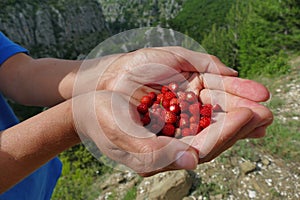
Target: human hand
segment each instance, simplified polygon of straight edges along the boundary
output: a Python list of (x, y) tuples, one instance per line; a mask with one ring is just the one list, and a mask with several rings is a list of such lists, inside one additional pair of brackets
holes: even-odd
[(273, 122), (273, 113), (267, 108), (259, 103), (269, 99), (269, 92), (264, 86), (254, 81), (233, 77), (228, 77), (209, 74), (203, 74), (199, 77), (189, 80), (193, 91), (200, 91), (199, 97), (204, 104), (209, 104), (218, 105), (219, 109), (215, 112), (214, 121), (209, 127), (193, 138), (189, 139), (189, 143), (194, 147), (198, 149), (200, 153), (200, 163), (206, 162), (213, 159), (236, 143), (238, 140), (246, 138), (257, 138), (265, 136), (267, 127)]
[[(97, 90), (103, 90), (118, 91), (123, 93), (127, 93), (128, 86), (131, 88), (138, 88), (142, 85), (151, 84), (162, 84), (174, 81), (184, 81), (194, 73), (209, 73), (218, 74), (226, 76), (237, 76), (237, 72), (232, 69), (227, 67), (214, 56), (189, 50), (181, 47), (158, 47), (156, 48), (146, 48), (137, 50), (133, 52), (120, 54), (115, 54), (96, 59), (89, 59), (83, 62), (79, 70), (77, 71), (74, 83), (73, 96)], [(123, 88), (120, 87), (122, 84)]]
[[(266, 98), (268, 93), (263, 86), (254, 82), (233, 78), (224, 80), (226, 89), (233, 80), (241, 85), (241, 88), (253, 86), (259, 91), (255, 97), (252, 91), (248, 92), (242, 97), (232, 95), (241, 95), (239, 91), (230, 89), (225, 93), (226, 97), (230, 103), (226, 104), (222, 101), (218, 102), (220, 106), (220, 110), (214, 114), (214, 123), (196, 136), (192, 137), (186, 137), (180, 140), (162, 136), (158, 136), (149, 132), (141, 126), (136, 109), (135, 100), (127, 96), (114, 92), (103, 92), (92, 93), (79, 101), (75, 101), (73, 108), (79, 108), (76, 117), (77, 127), (82, 128), (79, 132), (84, 133), (82, 138), (88, 138), (87, 144), (93, 141), (102, 153), (117, 161), (126, 165), (142, 175), (147, 176), (163, 171), (178, 169), (192, 169), (196, 167), (199, 158), (199, 163), (207, 162), (217, 156), (231, 146), (238, 140), (251, 134), (261, 133), (271, 122), (271, 113), (264, 107), (256, 103), (246, 99), (247, 98), (258, 101)], [(218, 100), (213, 99), (224, 96), (221, 91), (213, 91), (207, 88), (202, 90), (201, 95), (203, 103), (211, 103)], [(218, 93), (215, 95), (207, 95), (207, 92), (213, 92)], [(235, 108), (238, 106), (247, 106), (251, 108)], [(211, 83), (212, 88), (216, 86)], [(203, 85), (209, 84), (208, 82)]]

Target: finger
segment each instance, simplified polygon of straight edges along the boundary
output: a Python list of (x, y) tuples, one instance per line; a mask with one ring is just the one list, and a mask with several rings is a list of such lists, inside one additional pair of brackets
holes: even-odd
[(224, 145), (228, 141), (235, 137), (237, 132), (246, 124), (252, 119), (253, 115), (252, 110), (245, 108), (240, 108), (227, 113), (217, 113), (213, 120), (216, 121), (196, 136), (192, 142), (193, 147), (199, 150), (200, 160), (205, 158), (208, 155), (216, 151)]
[(243, 138), (261, 138), (265, 136), (266, 134), (266, 132), (267, 126), (260, 126), (262, 127), (258, 127), (253, 131), (245, 137)]
[[(228, 149), (235, 144), (238, 140), (246, 138), (255, 138), (262, 137), (265, 135), (266, 127), (269, 126), (272, 122), (272, 120), (261, 120), (254, 111), (254, 115), (252, 119), (236, 133), (235, 137), (233, 137), (225, 143), (220, 148), (213, 152), (205, 158), (205, 162), (209, 161), (218, 156), (223, 152)], [(255, 111), (258, 113), (260, 112)]]
[(200, 97), (201, 101), (205, 104), (210, 104), (214, 105), (217, 104), (225, 111), (230, 111), (238, 107), (243, 107), (254, 108), (258, 107), (269, 111), (270, 112), (266, 107), (254, 101), (244, 98), (227, 93), (223, 91), (217, 90), (204, 89), (200, 91)]
[(137, 172), (144, 174), (170, 169), (193, 169), (197, 166), (198, 158), (196, 151), (192, 151), (190, 146), (177, 139), (163, 136), (158, 137), (154, 134), (150, 132), (139, 123), (139, 117), (135, 107), (130, 104), (130, 99), (115, 93), (106, 95), (110, 99), (96, 106), (101, 116), (98, 117), (101, 130), (94, 134), (90, 134), (94, 141), (96, 141), (97, 147), (109, 157), (118, 162), (128, 166)]
[(251, 80), (243, 79), (235, 77), (223, 76), (212, 74), (205, 73), (200, 75), (203, 82), (204, 88), (215, 90), (219, 90), (224, 91), (231, 94), (254, 101), (259, 102), (268, 100), (270, 98), (270, 94), (267, 88), (261, 84)]
[[(146, 173), (140, 173), (138, 174), (144, 177), (148, 177), (156, 174), (159, 173), (167, 171), (184, 169), (189, 170), (194, 170), (196, 167), (198, 163), (198, 156), (197, 151), (190, 147), (190, 149), (186, 151), (181, 154), (179, 154), (179, 156), (176, 160), (176, 161), (169, 165), (161, 169)], [(194, 160), (196, 162), (190, 162)], [(196, 165), (193, 164), (197, 163), (196, 164)]]
[(186, 71), (194, 71), (201, 72), (205, 73), (203, 72), (218, 74), (229, 76), (237, 76), (238, 74), (236, 71), (230, 68), (225, 66), (217, 57), (207, 54), (194, 51), (186, 49), (185, 48), (172, 46), (173, 47), (162, 47), (156, 48), (162, 50), (167, 51), (175, 55), (180, 63), (182, 64), (181, 66), (181, 70)]
[(256, 126), (254, 128), (264, 125), (269, 125), (272, 123), (273, 119), (273, 115), (271, 111), (269, 109), (262, 105), (252, 101), (220, 91), (214, 90), (208, 90), (206, 89), (201, 91), (200, 96), (201, 101), (205, 104), (209, 103), (215, 105), (217, 104), (223, 111), (228, 112), (240, 107), (246, 107), (252, 110), (253, 114), (254, 112), (253, 122)]

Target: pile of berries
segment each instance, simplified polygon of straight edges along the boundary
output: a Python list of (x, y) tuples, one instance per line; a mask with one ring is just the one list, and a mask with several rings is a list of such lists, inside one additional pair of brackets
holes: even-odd
[(141, 121), (144, 127), (145, 127), (152, 132), (158, 135), (161, 135), (178, 138), (188, 136), (196, 135), (202, 131), (205, 128), (210, 125), (211, 121), (212, 111), (212, 104), (207, 104), (203, 105), (199, 100), (195, 93), (191, 91), (185, 92), (179, 90), (179, 85), (175, 83), (171, 83), (167, 86), (162, 86), (161, 93), (157, 94), (151, 91), (148, 95), (141, 97), (140, 103), (137, 107), (137, 111), (140, 113)]

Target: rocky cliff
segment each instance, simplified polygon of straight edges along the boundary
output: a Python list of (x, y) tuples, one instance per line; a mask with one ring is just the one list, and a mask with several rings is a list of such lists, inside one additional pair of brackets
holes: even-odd
[(13, 40), (28, 48), (33, 56), (49, 56), (69, 58), (75, 58), (79, 53), (84, 53), (110, 35), (108, 27), (103, 15), (101, 6), (98, 2), (93, 0), (87, 1), (73, 1), (69, 0), (51, 1), (37, 1), (26, 0), (22, 1), (10, 1), (10, 3), (3, 3), (2, 10), (0, 17), (0, 30)]
[(40, 57), (49, 56), (63, 58), (75, 58), (81, 54), (86, 54), (99, 43), (111, 35), (121, 31), (144, 26), (153, 26), (158, 25), (159, 20), (162, 22), (174, 17), (181, 7), (184, 0), (167, 0), (163, 1), (153, 0), (120, 0), (56, 0), (7, 0), (0, 2), (1, 11), (0, 16), (0, 30), (15, 42), (19, 43), (29, 49), (31, 54), (35, 57)]

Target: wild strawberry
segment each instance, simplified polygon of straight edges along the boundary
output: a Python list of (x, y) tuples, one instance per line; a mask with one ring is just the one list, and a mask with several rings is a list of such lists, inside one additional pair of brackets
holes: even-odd
[(198, 133), (199, 129), (199, 124), (193, 123), (190, 124), (190, 129), (193, 135), (196, 135)]
[(180, 108), (178, 104), (172, 104), (174, 105), (170, 105), (169, 108), (170, 111), (176, 114), (179, 114), (180, 112)]
[(159, 102), (159, 105), (163, 100), (164, 95), (160, 93), (161, 94), (158, 94), (156, 98), (158, 100), (155, 100)]
[(156, 99), (157, 96), (155, 92), (151, 92), (147, 95), (150, 97), (153, 102), (157, 100)]
[(175, 97), (176, 98), (172, 98), (170, 101), (170, 105), (178, 105), (178, 99)]
[(188, 136), (192, 136), (193, 134), (190, 128), (185, 128), (181, 130), (181, 135), (184, 137)]
[(148, 105), (142, 103), (137, 106), (137, 111), (141, 114), (146, 114), (148, 111)]
[(149, 112), (151, 119), (153, 118), (157, 118), (161, 117), (161, 113), (163, 109), (159, 106), (160, 107), (154, 108), (153, 109), (153, 105), (149, 111)]
[(212, 113), (212, 105), (210, 104), (205, 104), (207, 105), (203, 105), (200, 111), (201, 116), (211, 117)]
[(166, 99), (170, 101), (171, 99), (176, 97), (176, 96), (173, 92), (169, 91), (165, 93), (164, 94), (164, 99)]
[(146, 116), (142, 117), (141, 121), (143, 124), (143, 126), (145, 126), (149, 124), (150, 124), (151, 120), (149, 116), (150, 115), (144, 115)]
[(162, 86), (160, 95), (153, 92), (149, 92), (148, 95), (142, 97), (140, 103), (137, 107), (137, 111), (140, 113), (141, 119), (140, 119), (144, 126), (151, 131), (156, 134), (161, 134), (167, 136), (179, 138), (182, 136), (190, 136), (198, 134), (202, 129), (208, 126), (211, 122), (212, 106), (209, 104), (202, 106), (201, 102), (199, 102), (198, 98), (195, 93), (191, 92), (192, 91), (186, 92), (178, 91), (179, 87), (177, 83), (171, 83), (167, 86)]
[(179, 127), (181, 128), (185, 128), (189, 127), (189, 121), (188, 117), (181, 117), (179, 121)]
[(170, 91), (168, 87), (166, 86), (162, 86), (161, 91), (162, 94), (164, 94), (169, 91)]
[(179, 103), (179, 104), (181, 111), (181, 112), (185, 112), (188, 111), (189, 105), (186, 101), (183, 101)]
[(181, 91), (178, 91), (177, 94), (179, 102), (181, 101), (185, 101), (186, 99), (186, 93)]
[(158, 124), (152, 124), (150, 127), (150, 131), (156, 134), (159, 133), (162, 128), (163, 127)]
[(197, 123), (198, 125), (199, 121), (199, 116), (194, 115), (190, 117), (189, 120), (190, 123)]
[(170, 105), (170, 101), (166, 99), (165, 98), (162, 102), (162, 106), (167, 110), (169, 109)]
[(201, 115), (200, 114), (201, 104), (197, 102), (192, 104), (189, 106), (189, 111), (192, 115), (197, 116)]
[(198, 99), (195, 93), (191, 91), (187, 92), (186, 93), (186, 102), (187, 100), (190, 104), (191, 103), (197, 102)]
[(145, 104), (149, 107), (151, 107), (152, 103), (152, 101), (151, 97), (147, 96), (143, 96), (140, 102), (143, 104)]
[(168, 86), (169, 89), (174, 92), (178, 92), (176, 91), (180, 88), (179, 87), (177, 83), (170, 83)]
[(203, 117), (200, 119), (199, 126), (203, 129), (209, 126), (211, 122), (211, 118), (209, 117)]
[(186, 113), (181, 113), (180, 116), (180, 118), (185, 118), (189, 119), (189, 115)]
[(165, 125), (162, 130), (162, 134), (166, 136), (173, 137), (175, 134), (175, 128), (173, 124), (165, 124)]
[(151, 105), (151, 109), (156, 109), (161, 108), (160, 104), (159, 104), (155, 102), (154, 102), (152, 106)]
[(164, 120), (165, 118), (165, 123), (172, 123), (170, 124), (176, 123), (177, 119), (177, 117), (175, 113), (168, 111), (166, 111), (165, 114)]

